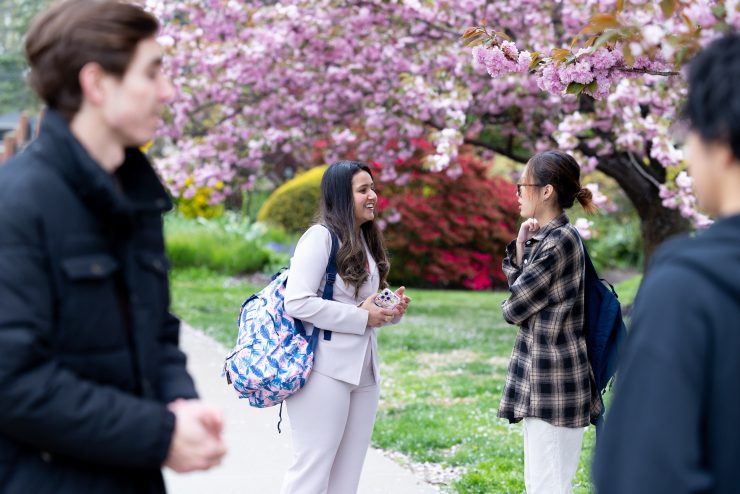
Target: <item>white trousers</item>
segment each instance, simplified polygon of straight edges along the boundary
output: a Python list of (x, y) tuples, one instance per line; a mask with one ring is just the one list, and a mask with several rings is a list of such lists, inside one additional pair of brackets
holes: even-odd
[(281, 494), (349, 494), (356, 493), (366, 453), (370, 443), (379, 399), (379, 385), (375, 382), (371, 368), (364, 369), (359, 385), (353, 385), (313, 371), (302, 389), (286, 401), (292, 430), (294, 454), (293, 461), (284, 478)]
[(585, 428), (572, 428), (555, 426), (537, 418), (523, 418), (524, 434), (524, 471), (526, 494), (570, 494), (572, 490), (572, 481), (577, 471)]

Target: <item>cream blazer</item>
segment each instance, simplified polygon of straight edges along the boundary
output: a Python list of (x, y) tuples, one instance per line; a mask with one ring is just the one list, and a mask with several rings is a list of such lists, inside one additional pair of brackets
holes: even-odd
[(338, 274), (334, 284), (333, 300), (321, 299), (326, 280), (326, 269), (331, 249), (331, 237), (328, 229), (322, 225), (314, 225), (306, 231), (297, 244), (290, 266), (290, 272), (284, 294), (285, 309), (287, 314), (304, 322), (307, 334), (312, 334), (314, 326), (332, 331), (331, 340), (325, 340), (321, 334), (315, 351), (314, 370), (330, 377), (355, 385), (359, 383), (366, 352), (370, 344), (373, 372), (376, 383), (380, 383), (376, 328), (367, 327), (369, 312), (358, 307), (366, 298), (378, 291), (380, 281), (377, 266), (366, 246), (370, 275), (360, 289), (357, 297), (354, 296), (354, 287), (347, 285)]

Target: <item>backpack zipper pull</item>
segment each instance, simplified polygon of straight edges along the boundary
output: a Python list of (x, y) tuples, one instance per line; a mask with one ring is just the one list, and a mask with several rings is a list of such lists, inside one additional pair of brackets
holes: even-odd
[(223, 371), (225, 375), (227, 384), (231, 385), (232, 384), (232, 380), (230, 374), (227, 369), (227, 363), (225, 362), (224, 364)]

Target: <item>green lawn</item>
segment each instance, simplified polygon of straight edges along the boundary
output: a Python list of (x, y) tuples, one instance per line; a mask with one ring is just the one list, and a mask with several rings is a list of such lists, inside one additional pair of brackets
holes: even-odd
[[(451, 467), (465, 467), (465, 472), (448, 490), (460, 493), (523, 493), (523, 457), (521, 424), (511, 425), (495, 416), (516, 331), (503, 320), (499, 306), (507, 293), (417, 290), (409, 289), (407, 293), (414, 299), (402, 324), (380, 329), (379, 334), (383, 378), (380, 408), (373, 437), (374, 446), (404, 453), (416, 462), (432, 462)], [(173, 310), (186, 321), (230, 347), (235, 341), (236, 321), (241, 301), (260, 287), (201, 270), (177, 270), (172, 273)], [(593, 427), (586, 434), (575, 489), (576, 494), (592, 492), (588, 474), (594, 439)], [(616, 287), (623, 304), (630, 303), (640, 280), (629, 280)]]

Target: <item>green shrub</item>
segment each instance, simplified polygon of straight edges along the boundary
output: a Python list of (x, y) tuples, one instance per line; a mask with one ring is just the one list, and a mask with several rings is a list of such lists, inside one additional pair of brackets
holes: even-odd
[[(639, 218), (633, 208), (626, 208), (614, 213), (608, 214), (600, 212), (587, 218), (594, 223), (591, 229), (594, 233), (593, 237), (585, 242), (593, 262), (599, 272), (609, 269), (621, 269), (640, 268), (643, 263), (643, 249)], [(577, 218), (577, 214), (570, 217)]]
[(391, 283), (417, 287), (423, 286), (488, 290), (495, 286), (505, 286), (505, 277), (502, 270), (502, 256), (508, 243), (516, 236), (518, 216), (514, 184), (501, 178), (489, 176), (489, 167), (473, 155), (460, 154), (453, 164), (459, 171), (457, 176), (429, 171), (424, 162), (424, 153), (431, 154), (434, 149), (428, 142), (419, 140), (417, 144), (423, 151), (405, 161), (396, 163), (396, 171), (407, 182), (399, 186), (397, 182), (376, 183), (379, 192), (378, 207), (381, 212), (381, 220), (388, 222), (384, 233), (392, 264), (389, 279)]
[(207, 224), (209, 228), (220, 230), (239, 236), (246, 240), (258, 240), (263, 244), (280, 244), (287, 246), (294, 244), (297, 240), (295, 235), (289, 234), (280, 227), (272, 226), (265, 223), (252, 221), (244, 216), (228, 210), (223, 216), (209, 221), (206, 223), (200, 220), (200, 224)]
[(191, 220), (177, 214), (169, 214), (165, 219), (166, 252), (175, 268), (206, 268), (212, 271), (234, 275), (274, 269), (274, 267), (287, 264), (289, 247), (294, 240), (282, 231), (267, 227), (263, 224), (240, 221), (236, 215), (228, 214), (221, 218), (210, 220), (201, 219)]
[(257, 216), (258, 221), (280, 226), (290, 233), (301, 233), (307, 229), (314, 220), (318, 210), (320, 195), (320, 185), (326, 166), (319, 166), (298, 175), (276, 189), (264, 203)]
[(255, 242), (245, 242), (226, 234), (217, 234), (204, 230), (188, 230), (190, 231), (168, 232), (167, 237), (167, 252), (174, 266), (179, 268), (188, 267), (204, 267), (217, 272), (237, 274), (259, 271), (269, 260), (269, 254)]
[[(199, 187), (194, 196), (188, 199), (181, 197), (176, 199), (177, 210), (187, 218), (216, 218), (220, 216), (224, 213), (224, 207), (219, 204), (214, 205), (210, 203), (214, 189), (209, 187)], [(215, 189), (219, 190), (223, 189), (223, 182), (218, 182)]]
[(252, 221), (256, 222), (258, 213), (271, 194), (272, 188), (269, 190), (252, 190), (243, 192), (242, 200), (240, 206), (243, 215), (247, 216)]

